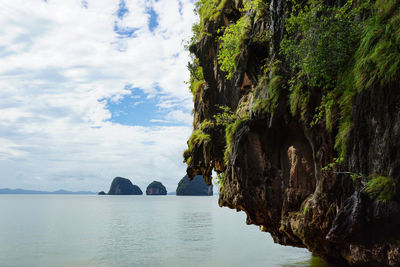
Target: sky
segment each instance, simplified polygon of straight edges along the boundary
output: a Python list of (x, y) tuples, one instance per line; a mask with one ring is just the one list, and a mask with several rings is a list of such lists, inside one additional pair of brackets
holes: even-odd
[(39, 190), (73, 190), (108, 191), (112, 179), (117, 176), (129, 178), (144, 191), (149, 183), (155, 180), (161, 181), (169, 192), (175, 191), (178, 182), (185, 174), (185, 165), (182, 161), (182, 155), (191, 132), (192, 96), (184, 82), (188, 80), (189, 74), (187, 70), (188, 53), (184, 48), (185, 42), (190, 39), (192, 25), (195, 21), (193, 0), (0, 0), (0, 113), (0, 188), (19, 188)]

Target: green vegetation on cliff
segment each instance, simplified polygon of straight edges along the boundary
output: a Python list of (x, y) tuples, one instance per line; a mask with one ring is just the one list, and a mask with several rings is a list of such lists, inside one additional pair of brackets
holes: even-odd
[(241, 119), (237, 119), (231, 123), (226, 126), (225, 131), (226, 146), (224, 154), (224, 160), (226, 164), (227, 164), (230, 158), (230, 156), (232, 152), (232, 148), (236, 132), (240, 129), (243, 124), (249, 119), (247, 118), (239, 118)]
[(374, 15), (367, 20), (367, 24), (363, 32), (363, 36), (355, 57), (356, 58), (355, 69), (355, 84), (358, 91), (360, 91), (364, 88), (368, 88), (375, 85), (388, 86), (399, 81), (400, 61), (400, 26), (400, 9), (399, 2), (395, 0), (377, 0), (374, 6)]
[(377, 175), (377, 176), (373, 177), (370, 181), (368, 181), (366, 186), (365, 191), (372, 199), (376, 199), (379, 201), (385, 202), (391, 200), (395, 196), (396, 192), (396, 185), (397, 187), (396, 181), (392, 178), (391, 177)]
[[(312, 128), (320, 125), (336, 136), (335, 145), (337, 157), (343, 159), (346, 151), (347, 138), (352, 127), (351, 113), (355, 96), (363, 90), (372, 86), (386, 86), (398, 80), (400, 68), (400, 30), (399, 25), (400, 17), (398, 1), (371, 0), (363, 1), (347, 0), (341, 5), (327, 5), (326, 1), (318, 0), (302, 1), (290, 0), (289, 14), (285, 22), (285, 36), (281, 42), (279, 54), (269, 58), (269, 50), (265, 51), (265, 67), (259, 72), (258, 83), (255, 87), (250, 109), (251, 113), (274, 113), (279, 99), (282, 95), (286, 98), (293, 117), (298, 116), (302, 122)], [(202, 0), (197, 2), (196, 10), (200, 18), (201, 35), (194, 29), (194, 44), (202, 38), (214, 37), (218, 45), (217, 56), (219, 69), (225, 73), (228, 80), (236, 74), (240, 58), (249, 43), (264, 43), (267, 47), (271, 40), (271, 33), (265, 30), (252, 35), (251, 30), (254, 23), (261, 21), (267, 13), (268, 1), (256, 0), (233, 1), (241, 13), (240, 18), (232, 20), (228, 26), (223, 25), (215, 32), (207, 32), (209, 23), (215, 23), (230, 1)], [(188, 64), (191, 74), (189, 86), (195, 97), (198, 87), (205, 84), (200, 61), (193, 54), (193, 62)], [(234, 134), (243, 123), (243, 118), (226, 124), (226, 143), (227, 147), (225, 155), (229, 156), (230, 147)], [(194, 131), (189, 143), (189, 150), (202, 140), (210, 141), (211, 136), (200, 133), (200, 127)], [(268, 88), (267, 93), (263, 93), (264, 88)]]
[(194, 57), (193, 61), (188, 63), (188, 69), (190, 73), (190, 78), (188, 82), (187, 83), (189, 86), (190, 91), (192, 92), (193, 96), (196, 96), (196, 94), (200, 86), (202, 86), (204, 84), (204, 80), (202, 68), (203, 67), (199, 66), (199, 60), (195, 58)]
[[(196, 5), (195, 12), (199, 15), (200, 19), (200, 32), (203, 33), (207, 33), (205, 28), (206, 26), (205, 25), (211, 21), (216, 20), (220, 14), (225, 5), (227, 1), (228, 0), (200, 0), (196, 2)], [(196, 32), (193, 33), (196, 34)]]
[(214, 127), (214, 125), (211, 121), (204, 120), (199, 127), (195, 130), (193, 132), (188, 141), (188, 149), (184, 151), (183, 155), (184, 159), (184, 162), (190, 164), (191, 160), (191, 153), (195, 147), (198, 147), (211, 141), (211, 137), (210, 134), (206, 133), (207, 130)]
[(250, 21), (247, 16), (242, 16), (237, 22), (232, 24), (225, 28), (223, 35), (219, 38), (220, 44), (220, 48), (218, 52), (218, 61), (221, 70), (227, 73), (227, 79), (230, 79), (236, 70), (237, 64), (237, 60), (238, 56), (242, 53), (243, 49), (243, 45), (245, 41), (248, 36)]
[[(220, 112), (214, 115), (215, 123), (224, 127), (225, 131), (225, 145), (226, 143), (224, 154), (224, 160), (226, 164), (229, 160), (236, 131), (249, 119), (248, 109), (244, 108), (242, 110), (240, 106), (237, 108), (236, 113), (232, 112), (230, 108), (226, 106), (220, 106), (219, 108)], [(241, 105), (244, 106), (246, 105)]]
[[(300, 114), (301, 118), (312, 126), (323, 123), (328, 131), (337, 130), (335, 146), (341, 159), (345, 157), (347, 138), (352, 126), (351, 115), (354, 97), (363, 90), (376, 86), (388, 86), (398, 80), (400, 67), (399, 34), (400, 11), (398, 1), (356, 1), (348, 0), (341, 6), (327, 7), (323, 1), (313, 0), (306, 5), (294, 4), (290, 16), (286, 22), (287, 35), (281, 44), (281, 52), (290, 64), (292, 73), (289, 83), (290, 94), (289, 98), (290, 108), (293, 115)], [(311, 110), (309, 100), (311, 93), (316, 90), (320, 95), (320, 105)], [(312, 122), (308, 119), (306, 114), (314, 114)]]

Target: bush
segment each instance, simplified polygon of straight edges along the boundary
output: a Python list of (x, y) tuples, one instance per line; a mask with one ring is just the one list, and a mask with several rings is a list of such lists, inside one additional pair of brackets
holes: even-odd
[(277, 104), (281, 89), (284, 83), (282, 77), (278, 75), (274, 75), (270, 80), (265, 76), (260, 80), (259, 84), (256, 89), (257, 91), (261, 91), (267, 83), (268, 93), (267, 97), (260, 95), (256, 98), (252, 106), (252, 112), (271, 113), (273, 114), (275, 110)]
[(384, 87), (395, 81), (399, 81), (400, 63), (400, 11), (399, 1), (394, 0), (377, 0), (375, 4), (375, 15), (368, 22), (368, 24), (364, 31), (361, 43), (356, 55), (355, 76), (355, 81), (358, 91), (368, 88), (374, 85), (378, 85)]
[[(361, 18), (369, 11), (371, 5), (368, 0), (356, 3), (352, 0), (347, 0), (343, 6), (327, 6), (326, 1), (318, 0), (312, 0), (301, 5), (294, 2), (290, 17), (286, 20), (286, 28), (287, 34), (281, 44), (281, 53), (290, 64), (292, 78), (289, 83), (290, 94), (289, 99), (291, 114), (299, 115), (302, 120), (307, 123), (309, 118), (313, 118), (310, 124), (311, 127), (324, 122), (326, 128), (330, 133), (337, 125), (339, 130), (336, 136), (335, 147), (342, 159), (346, 149), (347, 137), (352, 125), (350, 117), (354, 97), (357, 93), (354, 84), (354, 65), (352, 64), (360, 54), (357, 49), (363, 37), (363, 30), (366, 24)], [(321, 100), (318, 107), (310, 107), (311, 90), (313, 95), (320, 95)]]
[(187, 67), (190, 73), (190, 80), (185, 83), (189, 85), (189, 88), (193, 95), (194, 98), (196, 94), (199, 87), (204, 84), (204, 80), (203, 71), (202, 67), (199, 64), (199, 59), (195, 58), (190, 62), (188, 63)]
[(371, 199), (377, 199), (378, 201), (385, 202), (391, 200), (395, 196), (396, 192), (396, 182), (393, 178), (384, 176), (377, 176), (372, 179), (368, 181), (366, 186), (365, 191)]
[(198, 0), (195, 5), (195, 13), (200, 17), (200, 21), (199, 26), (195, 26), (196, 28), (194, 32), (196, 37), (194, 40), (192, 37), (192, 42), (200, 40), (205, 33), (206, 35), (206, 30), (205, 28), (207, 23), (216, 19), (220, 14), (220, 13), (223, 9), (227, 1), (228, 0)]
[(248, 37), (248, 33), (250, 29), (250, 20), (248, 16), (243, 16), (235, 23), (228, 26), (225, 30), (223, 35), (219, 39), (220, 43), (217, 57), (219, 65), (221, 70), (227, 73), (226, 79), (230, 79), (236, 70), (238, 56), (241, 54), (244, 42)]
[(205, 119), (197, 129), (193, 131), (192, 135), (190, 137), (188, 142), (189, 150), (192, 151), (194, 146), (202, 144), (202, 143), (211, 141), (211, 137), (210, 134), (205, 133), (204, 131), (206, 128), (210, 128), (214, 127), (214, 126), (213, 122), (206, 120)]
[(211, 135), (205, 132), (210, 130), (209, 129), (214, 127), (214, 123), (210, 121), (206, 120), (204, 120), (197, 129), (193, 131), (188, 141), (188, 149), (186, 149), (183, 153), (184, 163), (185, 161), (188, 165), (191, 163), (192, 159), (192, 152), (195, 146), (199, 146), (205, 143), (211, 142)]
[[(347, 0), (345, 5), (338, 7), (329, 7), (321, 0), (311, 0), (309, 4), (302, 6), (295, 4), (290, 16), (286, 22), (286, 28), (287, 34), (281, 45), (282, 53), (289, 61), (292, 69), (296, 74), (296, 81), (301, 80), (308, 87), (314, 87), (330, 89), (335, 87), (338, 74), (345, 67), (357, 48), (363, 24), (356, 17), (365, 9), (364, 4), (360, 7), (353, 7), (353, 0)], [(301, 38), (297, 38), (300, 33)]]

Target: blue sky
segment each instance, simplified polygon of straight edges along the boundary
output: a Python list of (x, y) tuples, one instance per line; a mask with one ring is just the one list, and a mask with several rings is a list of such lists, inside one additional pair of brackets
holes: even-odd
[(186, 172), (181, 156), (191, 131), (192, 96), (184, 83), (188, 78), (186, 66), (189, 57), (182, 44), (190, 38), (191, 26), (195, 20), (192, 0), (83, 0), (50, 0), (14, 1), (0, 0), (0, 58), (4, 64), (0, 64), (0, 169), (0, 187), (36, 189), (41, 190), (107, 190), (113, 177), (120, 176), (131, 178), (133, 182), (143, 188), (153, 180), (162, 180), (170, 191), (174, 190), (178, 181)]
[(156, 13), (152, 6), (151, 6), (147, 8), (147, 13), (150, 17), (149, 22), (149, 29), (152, 33), (157, 28), (158, 24), (158, 18), (157, 11)]
[[(191, 123), (191, 117), (186, 114), (180, 109), (176, 109), (176, 105), (170, 108), (161, 108), (159, 105), (163, 96), (162, 94), (157, 94), (153, 96), (147, 95), (139, 88), (131, 88), (130, 84), (125, 86), (126, 89), (131, 92), (125, 95), (124, 95), (117, 100), (105, 99), (99, 101), (106, 101), (106, 106), (111, 114), (111, 118), (108, 120), (112, 122), (124, 125), (137, 125), (149, 127), (150, 126), (160, 126), (169, 125), (184, 126)], [(180, 111), (183, 115), (182, 119), (168, 117), (164, 116), (166, 111)], [(155, 88), (159, 91), (163, 91), (159, 88)]]
[(112, 117), (110, 119), (111, 122), (126, 125), (135, 125), (150, 126), (153, 124), (150, 120), (158, 118), (162, 114), (158, 107), (157, 108), (158, 98), (156, 97), (149, 98), (138, 88), (134, 89), (131, 89), (131, 94), (124, 95), (120, 100), (114, 101), (107, 100), (107, 109), (109, 109)]

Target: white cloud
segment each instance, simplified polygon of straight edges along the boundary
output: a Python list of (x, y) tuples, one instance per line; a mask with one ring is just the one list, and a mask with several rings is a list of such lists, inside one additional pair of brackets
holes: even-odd
[[(0, 187), (19, 187), (48, 190), (61, 188), (73, 190), (106, 190), (114, 176), (127, 176), (143, 188), (153, 180), (162, 180), (171, 191), (186, 170), (181, 157), (191, 130), (191, 96), (184, 82), (189, 77), (185, 67), (188, 57), (181, 40), (188, 39), (194, 18), (192, 0), (161, 0), (157, 1), (127, 0), (126, 5), (130, 12), (121, 20), (117, 18), (118, 0), (87, 0), (87, 10), (79, 0), (53, 0), (46, 2), (39, 0), (0, 0), (0, 75), (0, 167), (2, 171), (0, 178)], [(158, 96), (158, 107), (164, 110), (164, 122), (183, 126), (147, 126), (122, 125), (110, 122), (111, 113), (107, 108), (107, 100), (116, 103), (132, 92), (124, 87), (128, 84), (133, 88), (139, 88), (150, 97)], [(154, 32), (148, 31), (149, 16), (146, 12), (150, 4), (158, 15), (158, 25)], [(134, 38), (123, 38), (114, 31), (115, 24), (125, 30), (135, 29)], [(147, 104), (141, 99), (134, 103), (138, 108)], [(179, 2), (182, 2), (182, 15), (179, 11)]]
[(190, 114), (182, 112), (181, 110), (174, 110), (167, 114), (166, 119), (172, 121), (178, 121), (182, 122), (186, 124), (191, 124), (192, 120), (192, 118), (190, 115)]

